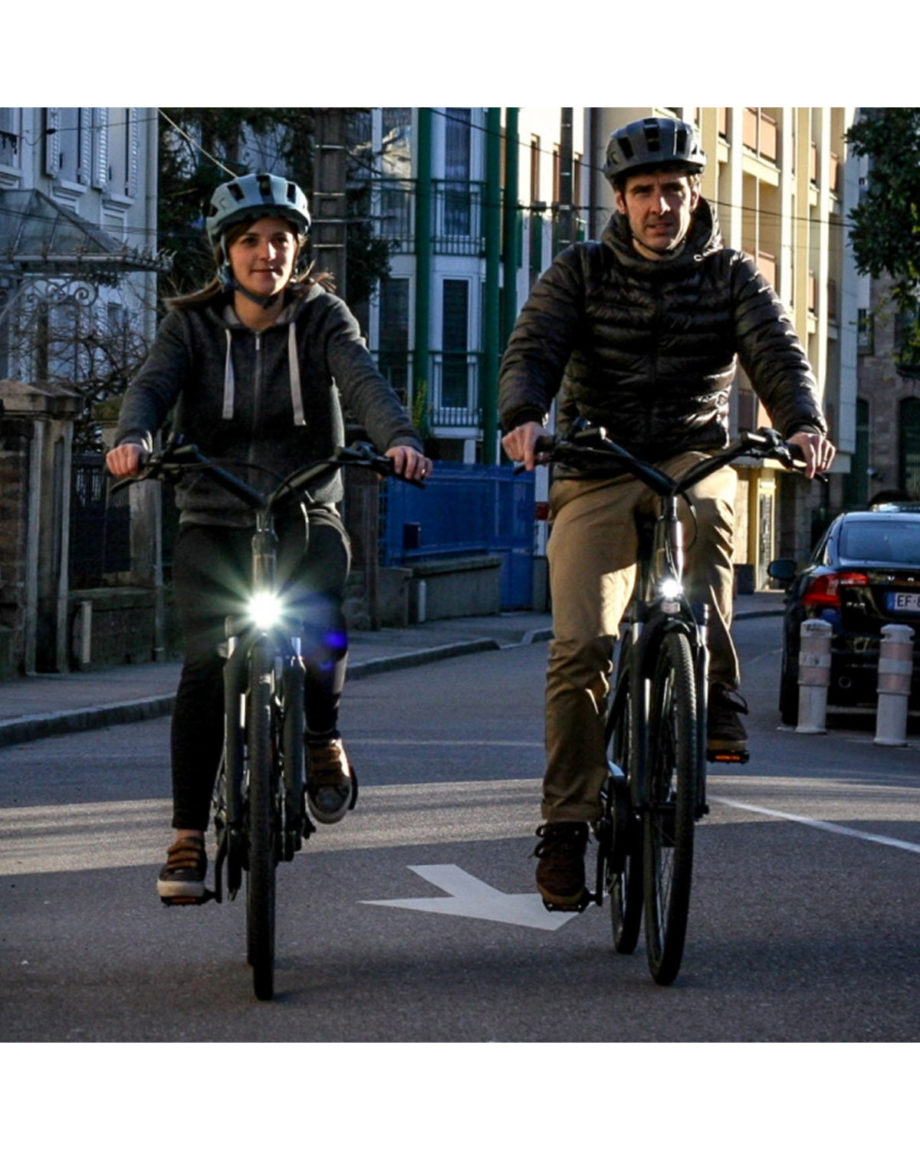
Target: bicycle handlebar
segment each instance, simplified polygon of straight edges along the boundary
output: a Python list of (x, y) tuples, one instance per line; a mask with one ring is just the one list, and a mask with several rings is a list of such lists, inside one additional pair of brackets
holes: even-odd
[(566, 436), (545, 435), (536, 439), (535, 450), (542, 462), (583, 462), (588, 458), (614, 457), (629, 472), (644, 482), (657, 493), (662, 495), (682, 491), (731, 461), (746, 455), (761, 459), (773, 458), (790, 470), (804, 470), (806, 464), (799, 446), (783, 439), (779, 432), (772, 428), (762, 428), (755, 431), (745, 431), (725, 449), (699, 462), (677, 481), (652, 464), (638, 459), (608, 436), (605, 428), (588, 424), (585, 420), (577, 422)]
[(267, 509), (283, 498), (297, 494), (325, 472), (349, 466), (367, 467), (384, 477), (394, 477), (424, 490), (424, 482), (397, 474), (391, 458), (379, 454), (370, 443), (359, 441), (350, 446), (338, 448), (332, 457), (309, 464), (285, 477), (273, 492), (266, 495), (226, 469), (207, 458), (195, 444), (186, 443), (178, 437), (170, 437), (162, 451), (147, 456), (139, 473), (116, 481), (110, 489), (113, 494), (131, 484), (149, 479), (176, 482), (184, 472), (199, 470), (207, 473), (219, 484), (254, 510)]

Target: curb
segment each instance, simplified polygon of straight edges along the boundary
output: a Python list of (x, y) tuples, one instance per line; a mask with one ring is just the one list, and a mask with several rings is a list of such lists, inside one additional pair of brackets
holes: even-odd
[[(154, 696), (126, 702), (0, 720), (0, 747), (29, 742), (56, 735), (73, 733), (156, 718), (171, 714), (174, 706), (174, 693), (162, 696)], [(480, 639), (366, 660), (349, 668), (348, 679), (354, 680), (389, 671), (416, 666), (453, 657), (485, 651), (501, 649), (502, 645), (496, 639)]]

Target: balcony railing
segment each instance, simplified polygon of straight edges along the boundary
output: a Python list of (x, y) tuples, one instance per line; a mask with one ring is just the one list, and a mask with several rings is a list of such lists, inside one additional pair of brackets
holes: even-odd
[[(431, 240), (434, 251), (439, 254), (484, 255), (483, 222), (484, 184), (470, 181), (432, 180), (431, 185)], [(396, 242), (403, 252), (415, 251), (418, 188), (416, 180), (382, 180), (375, 183), (372, 213), (375, 218), (378, 235)]]
[[(448, 351), (438, 350), (430, 352), (426, 379), (428, 387), (427, 407), (428, 422), (432, 431), (436, 432), (440, 429), (464, 427), (478, 429), (481, 424), (480, 388), (482, 353), (475, 351)], [(391, 384), (402, 402), (412, 409), (411, 387), (413, 356), (411, 351), (401, 355), (379, 354), (379, 369)]]
[(482, 353), (467, 351), (434, 351), (430, 357), (430, 421), (433, 428), (444, 427), (477, 427), (481, 426), (480, 383)]

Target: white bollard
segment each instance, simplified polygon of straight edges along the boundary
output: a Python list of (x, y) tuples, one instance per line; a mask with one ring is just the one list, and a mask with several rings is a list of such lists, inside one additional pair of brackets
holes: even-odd
[(828, 686), (830, 682), (832, 625), (824, 620), (808, 619), (801, 624), (798, 680), (799, 688), (799, 706), (796, 733), (809, 734), (825, 734)]
[(905, 625), (889, 624), (882, 627), (878, 671), (878, 693), (875, 744), (890, 746), (906, 746), (907, 714), (913, 668), (913, 629)]

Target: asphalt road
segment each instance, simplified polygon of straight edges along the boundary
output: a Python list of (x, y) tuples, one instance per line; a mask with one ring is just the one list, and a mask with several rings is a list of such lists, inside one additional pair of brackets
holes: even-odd
[[(710, 816), (700, 824), (689, 937), (682, 971), (673, 988), (657, 988), (648, 975), (643, 946), (630, 958), (612, 952), (607, 906), (576, 915), (548, 915), (532, 892), (533, 850), (542, 762), (543, 645), (488, 652), (356, 681), (348, 689), (343, 723), (361, 783), (360, 806), (341, 826), (321, 829), (300, 857), (280, 871), (277, 996), (271, 1004), (255, 1002), (244, 956), (244, 900), (192, 909), (163, 909), (153, 885), (168, 834), (168, 719), (7, 747), (0, 758), (0, 1033), (5, 1044), (142, 1044), (148, 1057), (163, 1044), (316, 1043), (346, 1077), (357, 1063), (365, 1087), (387, 1081), (388, 1051), (436, 1043), (507, 1104), (511, 1082), (486, 1073), (499, 1044), (529, 1070), (517, 1091), (535, 1102), (562, 1083), (542, 1084), (547, 1050), (578, 1048), (573, 1074), (588, 1106), (595, 1079), (605, 1092), (618, 1065), (622, 1081), (657, 1082), (639, 1070), (649, 1043), (669, 1043), (664, 1094), (678, 1095), (696, 1080), (676, 1068), (681, 1049), (716, 1055), (716, 1077), (734, 1082), (733, 1106), (769, 1093), (810, 1099), (834, 1060), (859, 1043), (863, 1093), (877, 1059), (920, 1038), (920, 758), (913, 732), (907, 748), (875, 747), (871, 722), (835, 718), (823, 737), (780, 730), (775, 704), (779, 622), (751, 619), (736, 627), (751, 715), (752, 760), (743, 768), (712, 770)], [(852, 1111), (819, 1117), (822, 1141), (839, 1121), (841, 1146), (861, 1128)], [(884, 1063), (873, 1089), (898, 1098), (902, 1060)], [(770, 1128), (766, 1119), (735, 1145), (756, 1146)], [(846, 1096), (847, 1076), (821, 1088)], [(758, 1073), (736, 1079), (738, 1056)], [(205, 1050), (177, 1059), (200, 1064)], [(153, 1055), (152, 1076), (168, 1064)], [(432, 1070), (423, 1054), (417, 1073)]]

